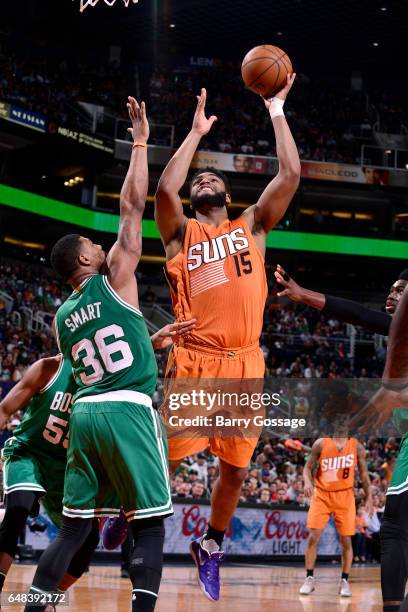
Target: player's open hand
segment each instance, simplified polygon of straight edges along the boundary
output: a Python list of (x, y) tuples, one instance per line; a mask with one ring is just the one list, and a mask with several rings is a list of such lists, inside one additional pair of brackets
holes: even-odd
[(196, 319), (190, 319), (190, 320), (169, 324), (160, 329), (151, 338), (152, 343), (154, 350), (161, 350), (166, 348), (175, 342), (181, 337), (186, 335), (196, 327)]
[(132, 123), (132, 127), (127, 130), (132, 136), (134, 143), (146, 143), (149, 137), (149, 124), (147, 119), (145, 103), (143, 102), (139, 105), (135, 98), (129, 96), (128, 99), (127, 107), (130, 119)]
[(296, 77), (296, 73), (292, 73), (287, 75), (287, 81), (285, 86), (276, 93), (273, 97), (273, 98), (267, 99), (264, 98), (265, 105), (268, 110), (272, 100), (274, 98), (278, 98), (284, 101), (285, 101), (287, 96), (289, 92), (292, 87)]
[(277, 282), (284, 287), (284, 290), (277, 293), (277, 297), (282, 297), (287, 296), (291, 300), (295, 302), (302, 302), (302, 287), (297, 284), (286, 272), (281, 265), (278, 264), (274, 275)]
[(280, 91), (276, 93), (274, 97), (279, 98), (283, 100), (285, 100), (289, 92), (293, 85), (296, 78), (296, 73), (292, 73), (287, 75), (287, 80), (286, 84)]
[(207, 94), (205, 88), (202, 88), (199, 96), (197, 96), (197, 105), (193, 121), (192, 127), (192, 131), (197, 133), (201, 136), (207, 134), (210, 130), (214, 122), (217, 121), (217, 117), (213, 115), (208, 118), (205, 115), (205, 109)]

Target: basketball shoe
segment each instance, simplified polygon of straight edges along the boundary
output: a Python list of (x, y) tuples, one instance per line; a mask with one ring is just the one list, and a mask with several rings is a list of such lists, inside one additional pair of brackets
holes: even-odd
[(300, 594), (304, 595), (308, 595), (312, 593), (315, 589), (315, 578), (312, 576), (308, 576), (305, 580), (305, 581), (299, 591)]
[(218, 601), (220, 596), (220, 566), (224, 559), (225, 554), (219, 548), (214, 540), (207, 540), (203, 543), (199, 538), (190, 543), (190, 551), (198, 570), (198, 581), (205, 596), (212, 601)]
[(339, 591), (339, 595), (342, 597), (350, 597), (353, 595), (352, 594), (348, 580), (344, 579), (342, 579), (340, 584)]

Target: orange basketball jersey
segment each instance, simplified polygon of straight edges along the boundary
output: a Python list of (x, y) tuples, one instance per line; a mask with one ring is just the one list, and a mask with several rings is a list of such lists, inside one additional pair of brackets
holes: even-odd
[(267, 284), (263, 258), (256, 244), (249, 227), (243, 217), (232, 221), (227, 219), (219, 227), (199, 222), (193, 218), (188, 221), (182, 247), (179, 253), (166, 264), (166, 271), (171, 290), (174, 311), (178, 322), (194, 317), (198, 323), (189, 338), (193, 342), (220, 348), (242, 348), (258, 342), (262, 331), (264, 307), (267, 295)]
[(354, 438), (348, 438), (346, 444), (340, 452), (338, 450), (333, 439), (324, 437), (322, 450), (319, 461), (319, 466), (315, 478), (315, 486), (325, 491), (337, 491), (352, 488), (354, 484), (355, 467), (357, 462), (357, 440)]

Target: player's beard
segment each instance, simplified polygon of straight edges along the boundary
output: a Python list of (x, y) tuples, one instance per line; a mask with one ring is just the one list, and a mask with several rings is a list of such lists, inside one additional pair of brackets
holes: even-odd
[(217, 192), (210, 194), (201, 194), (191, 195), (190, 199), (192, 208), (194, 211), (207, 206), (213, 207), (222, 208), (226, 205), (226, 192), (224, 191), (222, 192)]

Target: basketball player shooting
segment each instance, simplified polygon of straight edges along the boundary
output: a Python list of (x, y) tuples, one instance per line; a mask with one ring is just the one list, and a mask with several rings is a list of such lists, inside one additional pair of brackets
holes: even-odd
[[(201, 140), (211, 129), (217, 118), (205, 116), (206, 90), (202, 89), (198, 100), (191, 131), (166, 167), (160, 179), (156, 193), (155, 216), (166, 254), (166, 273), (171, 289), (174, 310), (178, 321), (194, 318), (198, 321), (193, 332), (174, 346), (169, 358), (169, 370), (172, 366), (177, 378), (263, 379), (265, 366), (262, 351), (259, 346), (267, 288), (264, 261), (267, 235), (284, 215), (300, 181), (300, 162), (296, 146), (283, 112), (283, 105), (295, 79), (294, 75), (288, 75), (285, 87), (271, 100), (264, 100), (274, 127), (280, 171), (262, 193), (259, 200), (233, 222), (228, 217), (228, 207), (232, 200), (227, 178), (215, 169), (200, 170), (193, 176), (190, 187), (190, 200), (195, 219), (185, 217), (179, 193), (185, 183), (194, 154)], [(205, 595), (212, 600), (218, 600), (220, 592), (219, 568), (224, 556), (221, 549), (225, 531), (237, 505), (242, 483), (247, 474), (247, 467), (257, 443), (257, 438), (232, 438), (224, 439), (194, 438), (173, 438), (169, 440), (169, 457), (172, 470), (186, 457), (208, 448), (219, 457), (219, 477), (213, 489), (208, 529), (203, 538), (192, 543), (191, 551), (199, 572), (199, 583)]]
[[(310, 531), (305, 555), (306, 579), (299, 592), (303, 595), (310, 595), (315, 589), (314, 568), (317, 556), (317, 546), (327, 522), (332, 514), (339, 534), (342, 551), (342, 574), (338, 594), (343, 597), (351, 597), (351, 591), (348, 580), (353, 558), (353, 552), (351, 538), (355, 533), (356, 513), (354, 491), (354, 476), (356, 463), (358, 464), (359, 476), (364, 490), (367, 513), (372, 514), (372, 499), (369, 476), (365, 459), (365, 450), (362, 444), (355, 439), (347, 437), (348, 429), (346, 422), (347, 416), (343, 417), (338, 416), (335, 422), (334, 438), (323, 438), (316, 440), (304, 468), (305, 495), (312, 498), (307, 520), (307, 526)], [(312, 471), (318, 466), (314, 478)]]

